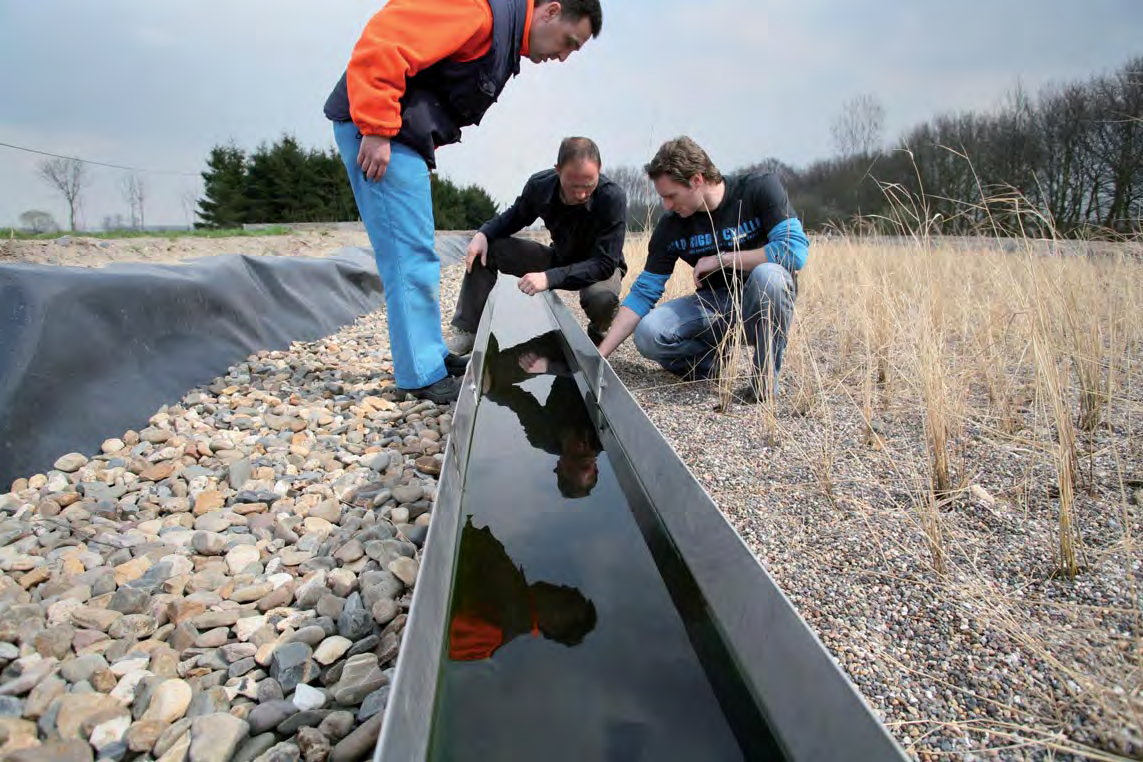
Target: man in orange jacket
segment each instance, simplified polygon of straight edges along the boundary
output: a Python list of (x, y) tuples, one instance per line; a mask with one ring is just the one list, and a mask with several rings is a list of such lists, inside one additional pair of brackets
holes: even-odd
[(519, 68), (522, 56), (536, 63), (566, 59), (602, 30), (602, 12), (598, 0), (390, 0), (369, 23), (354, 50), (347, 70), (325, 103), (325, 115), (334, 122), (334, 134), (351, 182), (358, 209), (369, 235), (384, 286), (395, 379), (399, 389), (441, 404), (457, 399), (463, 362), (449, 357), (440, 327), (439, 258), (435, 251), (429, 172), (436, 167), (435, 148), (459, 141), (462, 127), (477, 124)]

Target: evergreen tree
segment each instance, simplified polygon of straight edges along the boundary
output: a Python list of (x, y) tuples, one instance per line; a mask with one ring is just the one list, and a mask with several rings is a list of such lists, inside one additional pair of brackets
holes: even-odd
[(473, 185), (462, 189), (450, 180), (433, 173), (431, 177), (432, 201), (435, 226), (436, 230), (475, 230), (497, 213), (496, 205), (488, 193), (480, 187)]
[(212, 228), (227, 228), (240, 227), (247, 219), (247, 203), (245, 193), (246, 157), (244, 152), (233, 145), (213, 147), (207, 162), (207, 170), (202, 173), (204, 184), (204, 196), (199, 202), (198, 216), (201, 221), (197, 226)]
[[(199, 201), (199, 217), (204, 228), (238, 227), (247, 223), (277, 224), (352, 221), (360, 218), (342, 159), (337, 149), (305, 150), (293, 136), (285, 135), (273, 144), (262, 143), (249, 155), (232, 145), (213, 147), (204, 173), (205, 197)], [(486, 191), (474, 185), (461, 189), (453, 183), (434, 174), (431, 178), (433, 206), (437, 229), (470, 230), (477, 228), (496, 213), (496, 205)]]

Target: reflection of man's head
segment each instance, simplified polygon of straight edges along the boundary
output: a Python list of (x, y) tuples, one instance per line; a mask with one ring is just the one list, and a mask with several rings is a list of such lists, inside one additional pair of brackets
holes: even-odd
[(595, 605), (576, 588), (539, 581), (530, 586), (538, 628), (544, 637), (570, 647), (578, 645), (595, 626), (597, 619)]
[(598, 481), (599, 471), (596, 452), (585, 438), (582, 442), (566, 445), (558, 460), (554, 471), (557, 477), (557, 486), (562, 496), (569, 499), (576, 499), (588, 496)]

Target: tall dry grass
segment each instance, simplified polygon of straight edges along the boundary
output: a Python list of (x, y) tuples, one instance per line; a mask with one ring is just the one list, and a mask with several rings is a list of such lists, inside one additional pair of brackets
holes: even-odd
[[(1138, 511), (1131, 506), (1143, 478), (1141, 351), (1143, 344), (1143, 249), (1142, 243), (1094, 244), (995, 238), (947, 239), (926, 234), (884, 238), (840, 236), (814, 239), (800, 288), (776, 409), (756, 414), (760, 430), (775, 429), (783, 457), (806, 468), (829, 507), (864, 505), (868, 494), (895, 494), (897, 514), (913, 528), (912, 534), (881, 537), (882, 548), (906, 549), (933, 572), (934, 593), (958, 600), (1042, 661), (1060, 681), (1052, 701), (1071, 701), (1110, 727), (1143, 727), (1143, 634), (1139, 592), (1128, 595), (1137, 604), (1126, 612), (1137, 628), (1129, 646), (1099, 649), (1092, 645), (1107, 640), (1097, 621), (1125, 614), (1121, 608), (1068, 604), (1066, 587), (1050, 603), (1061, 627), (1047, 627), (1010, 588), (1067, 583), (1116, 562), (1125, 580), (1134, 580), (1143, 557), (1130, 529)], [(1104, 521), (1098, 550), (1087, 547), (1096, 495), (1122, 495), (1111, 502), (1122, 530), (1110, 539)], [(969, 503), (983, 503), (987, 521), (1026, 527), (1018, 537), (982, 533), (961, 524)], [(625, 251), (633, 280), (645, 260), (647, 238), (632, 235)], [(666, 299), (693, 293), (690, 269), (681, 265), (667, 285)], [(1056, 736), (1033, 742), (1062, 752), (1083, 747)], [(855, 463), (880, 476), (857, 483), (850, 471)], [(813, 438), (806, 437), (802, 420), (813, 420)]]

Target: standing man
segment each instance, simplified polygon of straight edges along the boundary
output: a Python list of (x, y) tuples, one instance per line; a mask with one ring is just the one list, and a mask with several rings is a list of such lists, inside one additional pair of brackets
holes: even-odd
[[(739, 315), (755, 354), (747, 399), (761, 400), (780, 369), (797, 290), (796, 274), (806, 263), (809, 243), (779, 178), (772, 173), (748, 173), (724, 178), (703, 149), (687, 136), (665, 142), (645, 169), (667, 211), (652, 233), (646, 266), (631, 289), (599, 351), (606, 358), (634, 332), (637, 351), (673, 373), (689, 379), (714, 378), (719, 374), (719, 347), (728, 330), (737, 330)], [(656, 306), (679, 259), (692, 266), (696, 293)]]
[(354, 50), (347, 70), (325, 103), (325, 115), (334, 122), (334, 135), (349, 175), (359, 213), (366, 226), (384, 286), (395, 379), (400, 390), (442, 404), (457, 398), (463, 364), (454, 362), (446, 369), (446, 350), (440, 325), (439, 289), (440, 267), (435, 249), (429, 171), (436, 167), (435, 148), (459, 141), (462, 127), (478, 124), (511, 77), (519, 73), (521, 56), (538, 63), (553, 60), (564, 61), (600, 31), (603, 17), (598, 0), (390, 0), (368, 23)]
[[(508, 209), (483, 225), (468, 247), (466, 270), (452, 324), (456, 332), (447, 344), (450, 351), (461, 356), (471, 351), (480, 319), (499, 272), (520, 276), (519, 289), (528, 294), (537, 294), (550, 289), (578, 290), (580, 303), (589, 320), (588, 334), (598, 346), (617, 312), (621, 280), (627, 269), (623, 256), (627, 206), (624, 189), (600, 174), (601, 160), (598, 146), (588, 137), (568, 137), (561, 142), (555, 168), (544, 170), (530, 177), (517, 201)], [(552, 237), (552, 247), (512, 236), (539, 218), (543, 220)]]

